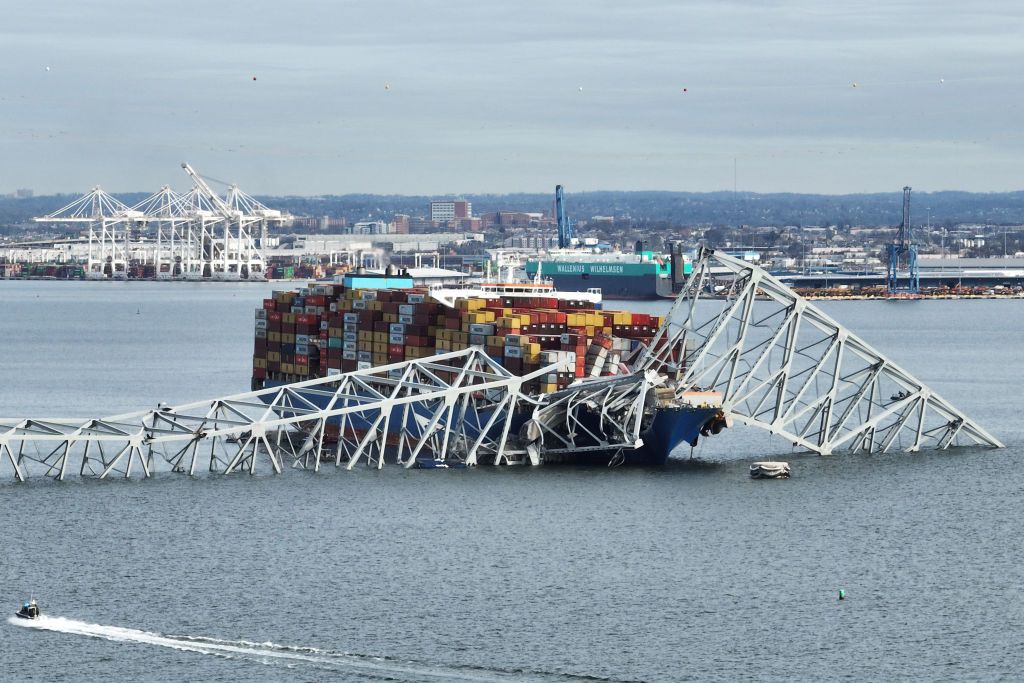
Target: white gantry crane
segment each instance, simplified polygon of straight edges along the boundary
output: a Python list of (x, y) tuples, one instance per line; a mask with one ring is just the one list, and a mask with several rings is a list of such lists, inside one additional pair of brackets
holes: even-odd
[(189, 164), (183, 162), (182, 166), (194, 182), (193, 189), (181, 195), (166, 186), (131, 208), (97, 187), (68, 205), (46, 216), (35, 218), (37, 222), (84, 224), (88, 225), (87, 277), (95, 279), (119, 279), (131, 276), (130, 266), (150, 267), (155, 279), (174, 279), (261, 280), (266, 278), (266, 265), (256, 239), (266, 237), (270, 225), (287, 221), (290, 217), (267, 207), (233, 185), (229, 187), (226, 198), (219, 196)]
[(88, 228), (88, 253), (86, 267), (86, 277), (92, 279), (122, 279), (128, 277), (129, 256), (131, 228), (142, 216), (140, 212), (124, 204), (96, 186), (83, 196), (46, 216), (33, 218), (35, 222), (48, 223), (86, 224)]

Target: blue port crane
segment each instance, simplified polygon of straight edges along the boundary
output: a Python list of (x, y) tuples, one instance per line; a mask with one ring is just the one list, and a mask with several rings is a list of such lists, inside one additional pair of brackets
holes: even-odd
[(563, 187), (560, 185), (556, 185), (555, 192), (556, 213), (558, 233), (558, 244), (559, 248), (564, 249), (571, 247), (576, 236), (570, 221), (565, 213), (563, 193)]
[[(914, 242), (910, 218), (910, 201), (911, 187), (905, 186), (903, 190), (903, 219), (893, 243), (888, 245), (887, 290), (889, 294), (894, 294), (899, 292), (918, 293), (920, 289), (920, 278), (917, 260), (918, 248)], [(901, 267), (904, 263), (908, 274), (908, 279), (905, 285), (901, 286), (898, 274)]]

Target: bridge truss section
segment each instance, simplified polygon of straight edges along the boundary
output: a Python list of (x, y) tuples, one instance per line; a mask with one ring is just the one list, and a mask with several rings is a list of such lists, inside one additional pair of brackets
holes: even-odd
[(734, 420), (767, 430), (819, 455), (843, 451), (879, 453), (897, 449), (912, 452), (927, 448), (945, 449), (958, 444), (1002, 447), (1000, 441), (918, 379), (759, 267), (713, 250), (703, 249), (692, 274), (639, 365), (675, 379), (677, 394), (695, 387), (722, 391), (725, 413)]
[(162, 470), (195, 475), (200, 468), (216, 473), (255, 472), (263, 466), (278, 474), (286, 467), (318, 471), (324, 461), (350, 469), (360, 464), (381, 469), (386, 461), (410, 468), (425, 461), (431, 465), (540, 464), (543, 451), (536, 443), (524, 441), (520, 433), (525, 422), (537, 417), (557, 431), (568, 435), (556, 449), (592, 445), (591, 436), (570, 428), (575, 419), (602, 397), (619, 399), (602, 413), (610, 436), (603, 437), (603, 445), (611, 449), (637, 447), (637, 394), (647, 382), (642, 375), (631, 384), (598, 382), (569, 407), (564, 396), (555, 403), (563, 424), (544, 411), (545, 399), (523, 394), (523, 384), (560, 368), (558, 364), (516, 377), (475, 346), (466, 350), (258, 390), (222, 398), (95, 419), (0, 419), (0, 472), (8, 468), (19, 482), (36, 475), (63, 480), (70, 474), (96, 478), (147, 476)]

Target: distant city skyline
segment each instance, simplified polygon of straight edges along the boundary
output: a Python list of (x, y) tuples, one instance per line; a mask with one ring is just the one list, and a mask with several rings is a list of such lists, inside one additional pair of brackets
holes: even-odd
[(115, 194), (191, 185), (179, 164), (186, 160), (204, 175), (236, 183), (253, 195), (306, 195), (365, 193), (446, 197), (493, 193), (548, 192), (559, 182), (572, 192), (606, 190), (743, 191), (837, 194), (888, 192), (910, 184), (918, 191), (1009, 191), (1024, 188), (1018, 169), (1024, 142), (1020, 129), (1024, 6), (1010, 1), (828, 4), (809, 0), (672, 2), (668, 0), (484, 3), (456, 0), (438, 5), (406, 2), (181, 3), (55, 2), (45, 5), (17, 0), (5, 7), (0, 46), (0, 194), (31, 187), (36, 194), (80, 193), (97, 184)]

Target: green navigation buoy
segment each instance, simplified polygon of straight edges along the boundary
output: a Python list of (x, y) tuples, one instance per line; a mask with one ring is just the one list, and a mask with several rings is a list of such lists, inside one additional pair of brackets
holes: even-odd
[(843, 589), (839, 589), (838, 594), (839, 601), (840, 600), (844, 600), (845, 598), (845, 592)]

